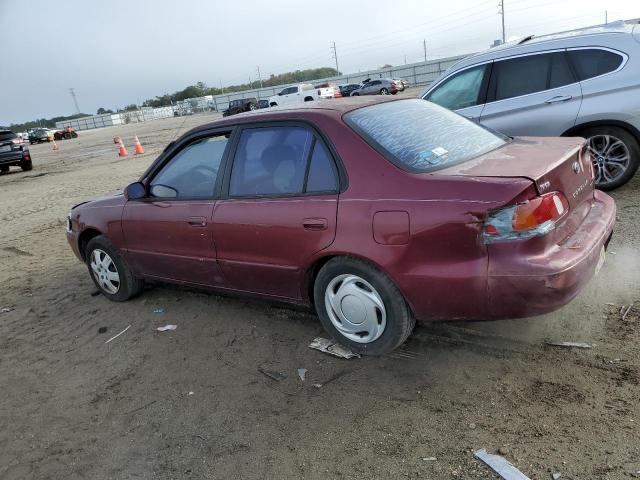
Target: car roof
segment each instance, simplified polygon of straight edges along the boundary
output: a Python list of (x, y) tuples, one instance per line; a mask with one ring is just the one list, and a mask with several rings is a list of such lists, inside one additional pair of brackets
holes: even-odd
[(311, 113), (335, 117), (339, 117), (351, 111), (380, 103), (384, 103), (394, 101), (415, 100), (412, 98), (395, 98), (388, 96), (369, 96), (367, 97), (347, 97), (339, 99), (328, 99), (302, 103), (297, 106), (280, 106), (272, 107), (267, 110), (256, 110), (242, 113), (229, 117), (225, 117), (215, 121), (196, 127), (188, 132), (190, 134), (199, 131), (230, 125), (253, 122), (264, 122), (274, 120), (287, 120), (287, 114), (291, 114), (290, 119), (298, 119), (306, 113)]
[(620, 21), (578, 29), (538, 36), (530, 35), (468, 56), (453, 65), (447, 72), (454, 71), (462, 67), (490, 60), (523, 53), (528, 53), (546, 49), (559, 48), (568, 40), (579, 40), (583, 37), (589, 37), (589, 41), (595, 36), (609, 36), (632, 35), (636, 28), (636, 35), (640, 30), (637, 19), (636, 20)]

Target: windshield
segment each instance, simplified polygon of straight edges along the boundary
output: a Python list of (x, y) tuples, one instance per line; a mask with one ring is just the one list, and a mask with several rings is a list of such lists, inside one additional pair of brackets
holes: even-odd
[(437, 170), (474, 158), (506, 144), (507, 138), (488, 130), (461, 116), (432, 103), (419, 99), (410, 99), (383, 103), (366, 107), (347, 113), (344, 118), (346, 122), (369, 143), (397, 166), (406, 170), (419, 173)]

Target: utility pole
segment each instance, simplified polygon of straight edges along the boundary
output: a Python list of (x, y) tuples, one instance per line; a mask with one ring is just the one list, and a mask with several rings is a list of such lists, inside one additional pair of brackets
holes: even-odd
[(424, 57), (424, 61), (426, 64), (427, 60), (427, 52), (426, 43), (426, 39), (423, 39), (423, 43)]
[(404, 56), (404, 63), (406, 66), (407, 62), (407, 58), (405, 54)]
[(260, 88), (263, 88), (263, 84), (260, 71), (260, 67), (258, 66), (257, 65), (257, 70), (258, 76), (260, 83)]
[(503, 45), (506, 41), (505, 28), (505, 17), (504, 0), (500, 0), (499, 5), (500, 10), (499, 13), (501, 15), (502, 29), (502, 41)]
[(76, 113), (80, 115), (80, 111), (76, 96), (75, 92), (73, 88), (70, 88), (70, 94), (73, 100), (75, 107)]
[(336, 67), (337, 74), (339, 74), (339, 70), (337, 53), (335, 41), (331, 43), (333, 44), (332, 45), (331, 49), (333, 53), (332, 56), (335, 59)]
[(605, 24), (608, 24), (608, 12), (609, 11), (605, 10)]
[(224, 87), (223, 87), (221, 79), (218, 81), (220, 82), (220, 86), (222, 93), (223, 95), (224, 93)]

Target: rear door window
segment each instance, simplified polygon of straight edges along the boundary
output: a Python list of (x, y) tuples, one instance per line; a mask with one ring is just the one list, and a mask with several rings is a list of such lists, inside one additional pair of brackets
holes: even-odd
[(551, 62), (551, 54), (539, 54), (499, 61), (495, 62), (492, 76), (494, 81), (493, 90), (495, 93), (495, 100), (502, 100), (542, 91), (548, 89), (548, 80), (550, 72)]
[(308, 177), (305, 192), (320, 192), (333, 191), (337, 190), (337, 183), (336, 174), (333, 161), (327, 147), (322, 143), (318, 141), (314, 142), (313, 152), (310, 161)]
[(624, 59), (622, 55), (607, 50), (597, 49), (587, 49), (569, 50), (568, 54), (571, 61), (580, 81), (609, 73), (619, 68)]
[(424, 98), (425, 99), (451, 110), (457, 110), (477, 105), (478, 103), (482, 85), (487, 65), (482, 65), (470, 68), (453, 75), (438, 86)]
[(567, 60), (566, 52), (557, 52), (552, 54), (549, 87), (551, 89), (571, 84), (577, 82)]

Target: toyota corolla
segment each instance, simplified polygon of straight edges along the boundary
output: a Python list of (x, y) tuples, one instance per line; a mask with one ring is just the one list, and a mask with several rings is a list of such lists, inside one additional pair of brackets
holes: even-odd
[(404, 343), (416, 321), (516, 318), (554, 311), (575, 297), (600, 267), (615, 224), (615, 203), (605, 193), (595, 190), (592, 162), (583, 138), (506, 138), (436, 105), (416, 99), (395, 100), (378, 97), (242, 114), (195, 128), (170, 144), (144, 174), (124, 192), (77, 205), (70, 211), (67, 228), (68, 242), (105, 298), (122, 302), (139, 293), (145, 281), (177, 283), (310, 305), (315, 309), (325, 329), (336, 340), (363, 354), (383, 354)]

